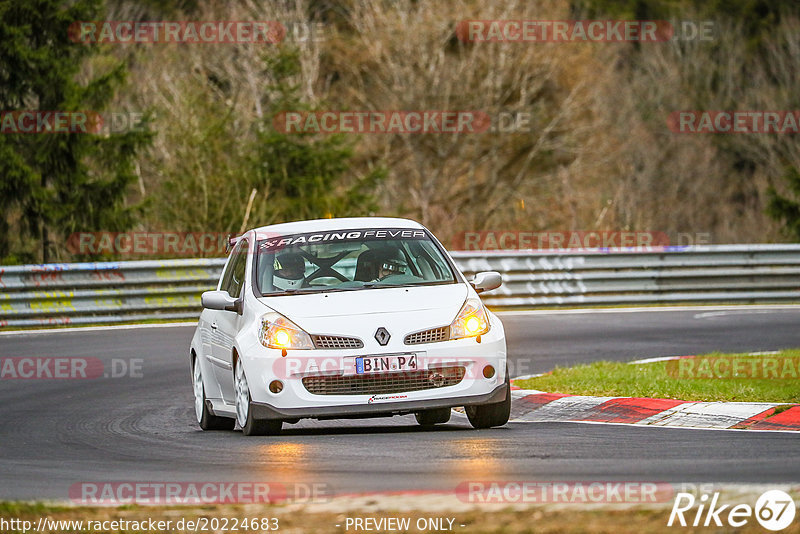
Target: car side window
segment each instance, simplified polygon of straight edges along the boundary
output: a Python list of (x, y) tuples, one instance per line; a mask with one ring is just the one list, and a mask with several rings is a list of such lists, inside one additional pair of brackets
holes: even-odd
[(238, 253), (241, 246), (241, 242), (236, 244), (225, 267), (225, 271), (223, 272), (219, 286), (219, 290), (226, 291), (230, 283), (234, 266), (238, 257)]
[(234, 252), (235, 256), (231, 260), (231, 275), (227, 285), (223, 286), (228, 292), (231, 297), (239, 298), (244, 283), (247, 258), (249, 247), (247, 240), (243, 238), (239, 244), (238, 250)]

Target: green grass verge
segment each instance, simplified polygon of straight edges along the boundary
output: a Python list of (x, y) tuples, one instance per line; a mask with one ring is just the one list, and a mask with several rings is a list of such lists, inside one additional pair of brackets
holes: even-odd
[[(800, 349), (784, 350), (775, 355), (759, 356), (713, 353), (703, 357), (712, 360), (725, 358), (741, 362), (742, 369), (750, 370), (754, 362), (761, 366), (766, 358), (777, 358), (779, 375), (790, 378), (682, 378), (678, 366), (680, 361), (639, 364), (603, 361), (566, 368), (557, 368), (545, 376), (514, 382), (523, 389), (533, 389), (554, 393), (601, 396), (665, 398), (692, 401), (718, 401), (800, 403), (800, 376), (793, 379), (791, 370), (787, 374), (782, 366), (787, 359), (797, 372), (796, 364), (800, 359)], [(696, 360), (691, 374), (702, 376), (709, 376), (699, 365), (700, 360)]]

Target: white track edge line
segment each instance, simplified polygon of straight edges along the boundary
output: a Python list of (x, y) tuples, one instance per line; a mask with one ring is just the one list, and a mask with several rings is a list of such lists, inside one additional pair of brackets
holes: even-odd
[(760, 309), (769, 310), (796, 310), (800, 309), (800, 304), (758, 305), (744, 305), (730, 306), (699, 305), (695, 306), (660, 306), (648, 307), (594, 308), (559, 309), (521, 310), (515, 310), (495, 311), (494, 314), (511, 316), (520, 315), (551, 315), (574, 314), (601, 313), (634, 313), (668, 311), (696, 311), (700, 310), (711, 311), (718, 310), (722, 311), (737, 310), (756, 310)]

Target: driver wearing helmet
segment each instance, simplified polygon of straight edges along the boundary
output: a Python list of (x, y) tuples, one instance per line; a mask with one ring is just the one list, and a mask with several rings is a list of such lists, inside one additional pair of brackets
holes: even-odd
[(299, 289), (304, 281), (305, 262), (302, 256), (296, 253), (286, 253), (276, 257), (274, 262), (273, 283), (274, 287), (282, 290), (295, 289)]
[(375, 281), (381, 281), (391, 275), (400, 275), (405, 274), (408, 266), (407, 261), (402, 251), (396, 248), (389, 248), (379, 256), (378, 273), (378, 277)]

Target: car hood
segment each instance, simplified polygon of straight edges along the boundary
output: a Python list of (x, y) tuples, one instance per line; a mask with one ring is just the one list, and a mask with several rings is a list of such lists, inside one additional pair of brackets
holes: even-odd
[(318, 334), (354, 335), (360, 337), (371, 337), (377, 327), (382, 326), (403, 334), (418, 330), (448, 325), (455, 317), (466, 299), (468, 291), (464, 283), (434, 286), (373, 289), (275, 297), (263, 297), (259, 299), (263, 304), (287, 317), (309, 333)]

